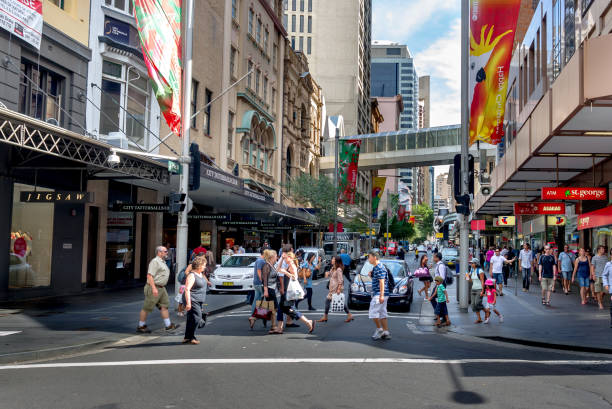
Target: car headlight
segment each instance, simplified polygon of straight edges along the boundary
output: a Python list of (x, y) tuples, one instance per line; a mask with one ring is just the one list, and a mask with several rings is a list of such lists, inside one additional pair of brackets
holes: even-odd
[(210, 274), (210, 279), (216, 279), (216, 276), (214, 272)]
[(356, 292), (359, 291), (359, 286), (355, 283), (354, 282), (351, 286), (351, 290), (352, 292)]
[(247, 279), (253, 279), (253, 274), (251, 273), (252, 274), (247, 274), (242, 278), (246, 280)]
[(393, 293), (393, 294), (397, 294), (398, 292), (398, 288), (394, 288)]
[(399, 294), (403, 295), (407, 293), (408, 289), (409, 288), (405, 285), (402, 285), (399, 289)]
[(362, 285), (359, 286), (359, 291), (361, 292), (365, 292), (365, 287)]

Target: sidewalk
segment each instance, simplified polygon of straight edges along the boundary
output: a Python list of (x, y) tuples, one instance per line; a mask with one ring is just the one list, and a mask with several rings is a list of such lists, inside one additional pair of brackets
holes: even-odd
[[(515, 282), (509, 280), (509, 286), (504, 288), (504, 297), (498, 297), (497, 308), (505, 318), (502, 324), (494, 313), (489, 324), (475, 324), (476, 316), (470, 307), (468, 313), (460, 313), (456, 295), (455, 283), (448, 291), (450, 301), (448, 305), (449, 315), (452, 324), (449, 330), (456, 333), (508, 342), (568, 350), (612, 353), (612, 330), (610, 326), (610, 298), (607, 294), (603, 310), (599, 310), (596, 304), (581, 305), (578, 287), (572, 287), (572, 292), (566, 296), (557, 284), (556, 292), (551, 295), (551, 307), (541, 305), (541, 295), (539, 283), (532, 283), (529, 293), (522, 292), (522, 283), (518, 281), (518, 291), (515, 297)], [(432, 327), (434, 314), (431, 305), (428, 301), (423, 305), (420, 325), (433, 331), (446, 331)]]
[[(139, 312), (143, 303), (143, 287), (131, 289), (104, 291), (74, 296), (53, 298), (14, 303), (9, 306), (0, 307), (0, 363), (7, 363), (50, 358), (83, 351), (100, 348), (123, 339), (137, 335), (135, 331), (138, 321)], [(217, 294), (208, 294), (206, 309), (211, 315), (244, 304), (245, 295)], [(153, 331), (153, 335), (164, 335), (163, 322), (157, 310), (148, 316), (148, 325)], [(174, 301), (171, 300), (171, 320), (182, 325), (176, 332), (183, 333), (185, 319), (176, 315)], [(173, 291), (169, 291), (172, 300)]]

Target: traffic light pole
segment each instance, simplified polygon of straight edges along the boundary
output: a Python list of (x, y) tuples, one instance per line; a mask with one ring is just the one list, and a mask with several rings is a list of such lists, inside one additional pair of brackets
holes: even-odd
[[(469, 55), (468, 43), (469, 39), (469, 0), (461, 0), (461, 14), (462, 18), (461, 41), (461, 153), (461, 195), (469, 195), (469, 183), (468, 179), (469, 169), (468, 159), (469, 151), (469, 118), (470, 108), (468, 103), (469, 81), (468, 73)], [(457, 278), (457, 282), (459, 293), (459, 304), (461, 312), (467, 312), (468, 308), (468, 281), (464, 278), (468, 270), (469, 244), (468, 216), (463, 214), (459, 214), (460, 230), (460, 274)]]
[[(183, 0), (182, 7), (183, 23), (181, 32), (183, 36), (183, 55), (182, 102), (181, 125), (182, 147), (181, 155), (179, 161), (182, 166), (179, 185), (179, 193), (186, 195), (186, 202), (188, 201), (189, 179), (189, 165), (190, 161), (189, 150), (190, 146), (191, 104), (192, 60), (193, 34), (193, 20), (194, 0)], [(183, 210), (178, 213), (176, 253), (177, 267), (177, 273), (187, 266), (188, 226), (187, 220), (189, 208), (186, 205)], [(178, 294), (180, 286), (175, 280), (175, 293)]]
[(338, 226), (338, 202), (339, 198), (338, 191), (339, 153), (339, 139), (340, 135), (339, 128), (336, 128), (335, 135), (335, 150), (334, 148), (335, 155), (334, 178), (334, 189), (335, 193), (334, 208), (334, 214), (333, 247), (333, 253), (334, 257), (337, 256), (337, 246), (338, 238), (337, 240)]

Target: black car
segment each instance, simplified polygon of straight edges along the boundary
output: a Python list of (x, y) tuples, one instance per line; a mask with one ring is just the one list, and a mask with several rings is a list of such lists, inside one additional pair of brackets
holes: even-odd
[[(395, 284), (394, 288), (389, 296), (388, 305), (398, 307), (406, 311), (410, 311), (410, 307), (413, 300), (413, 277), (408, 271), (405, 261), (396, 259), (385, 259), (379, 260), (394, 277)], [(371, 301), (372, 280), (370, 274), (373, 266), (366, 262), (358, 275), (356, 274), (349, 289), (349, 295), (348, 302), (349, 308), (353, 308), (359, 305), (369, 305)]]

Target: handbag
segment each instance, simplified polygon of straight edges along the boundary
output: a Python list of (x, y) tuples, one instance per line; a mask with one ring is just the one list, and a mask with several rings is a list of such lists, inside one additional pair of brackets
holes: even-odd
[(298, 278), (302, 280), (305, 280), (310, 278), (312, 273), (310, 269), (311, 268), (305, 267), (307, 268), (301, 268), (298, 272)]
[(334, 294), (332, 295), (331, 304), (331, 311), (334, 312), (340, 312), (344, 311), (345, 299), (344, 294), (342, 293), (340, 294)]
[(431, 276), (427, 268), (418, 268), (414, 273), (414, 277), (419, 278), (431, 277)]
[(256, 301), (256, 307), (252, 315), (252, 317), (259, 319), (267, 320), (271, 320), (273, 315), (274, 307), (274, 301), (267, 301), (263, 299)]
[(303, 299), (305, 296), (305, 292), (297, 280), (295, 280), (291, 279), (287, 287), (286, 296), (286, 300), (289, 301), (295, 301)]

